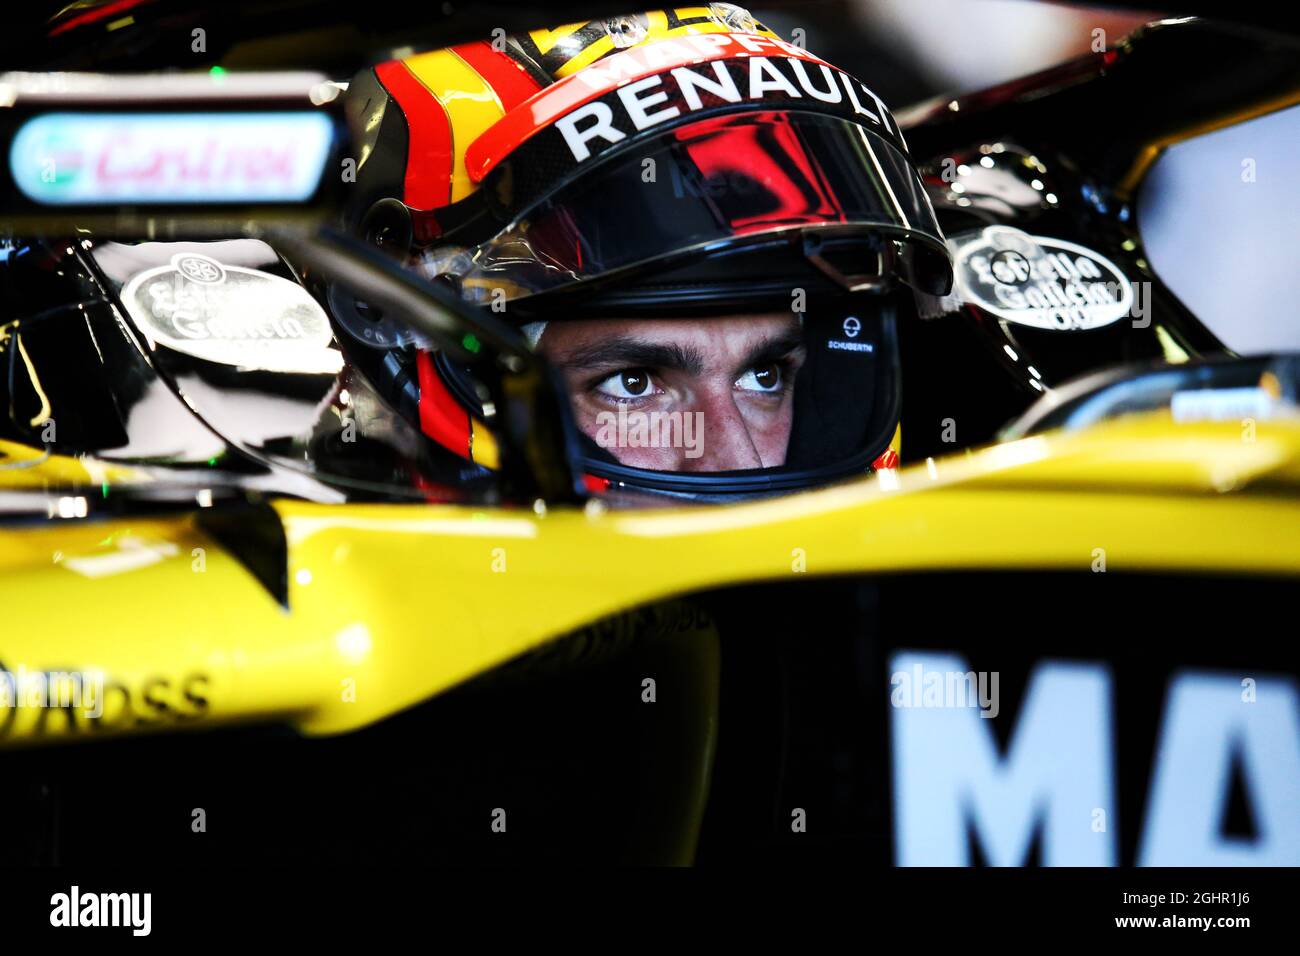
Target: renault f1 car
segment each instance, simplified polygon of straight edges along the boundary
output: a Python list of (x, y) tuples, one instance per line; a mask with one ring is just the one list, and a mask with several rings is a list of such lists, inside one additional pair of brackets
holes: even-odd
[[(506, 129), (544, 100), (437, 100), (440, 79), (419, 51), (463, 43), (454, 68), (473, 71), (493, 31), (531, 37), (539, 63), (567, 44), (608, 43), (606, 65), (655, 47), (623, 42), (641, 22), (595, 4), (568, 4), (570, 28), (527, 34), (556, 19), (508, 5), (453, 15), (389, 4), (360, 27), (332, 5), (141, 2), (82, 3), (15, 26), (0, 91), (5, 236), (0, 263), (0, 672), (5, 862), (70, 863), (135, 857), (196, 863), (396, 861), (706, 864), (845, 861), (905, 865), (1300, 865), (1300, 652), (1291, 636), (1300, 567), (1300, 356), (1280, 350), (1243, 354), (1165, 282), (1145, 243), (1143, 192), (1179, 144), (1280, 116), (1293, 140), (1300, 121), (1300, 39), (1278, 24), (1171, 18), (1039, 75), (899, 111), (890, 134), (914, 161), (953, 276), (884, 333), (845, 317), (830, 339), (900, 356), (877, 380), (882, 422), (852, 474), (815, 489), (770, 480), (725, 503), (685, 482), (648, 489), (585, 446), (561, 378), (512, 315), (449, 284), (397, 261), (390, 240), (461, 225), (361, 191), (411, 172), (379, 167), (381, 137), (417, 149), (417, 109), (486, 110), (449, 120)], [(804, 54), (742, 10), (717, 4), (665, 12), (666, 30), (718, 20), (791, 85)], [(423, 392), (460, 384), (453, 459), (434, 447)], [(391, 348), (417, 340), (440, 355), (438, 367), (403, 364)], [(665, 70), (726, 61), (689, 45)], [(833, 248), (804, 248), (825, 272), (851, 269)], [(545, 165), (513, 166), (518, 191)]]

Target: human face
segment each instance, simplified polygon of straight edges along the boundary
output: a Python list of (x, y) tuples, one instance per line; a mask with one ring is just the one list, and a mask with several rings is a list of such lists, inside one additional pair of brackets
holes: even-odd
[(791, 430), (794, 377), (806, 357), (798, 318), (789, 313), (696, 320), (609, 320), (555, 321), (548, 323), (537, 347), (562, 372), (580, 429), (627, 466), (670, 472), (705, 472), (776, 467), (784, 464)]

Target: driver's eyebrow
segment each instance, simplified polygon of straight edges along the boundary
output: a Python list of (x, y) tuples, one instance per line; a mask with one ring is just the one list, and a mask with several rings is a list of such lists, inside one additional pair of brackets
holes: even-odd
[(743, 371), (758, 365), (770, 363), (781, 359), (803, 346), (803, 336), (801, 330), (792, 329), (778, 333), (763, 341), (758, 343), (748, 351), (739, 366), (738, 371)]
[(641, 367), (677, 370), (697, 375), (701, 373), (705, 366), (704, 357), (698, 349), (677, 344), (641, 341), (634, 338), (624, 337), (576, 347), (564, 355), (555, 357), (556, 364), (562, 367), (580, 369), (615, 367)]

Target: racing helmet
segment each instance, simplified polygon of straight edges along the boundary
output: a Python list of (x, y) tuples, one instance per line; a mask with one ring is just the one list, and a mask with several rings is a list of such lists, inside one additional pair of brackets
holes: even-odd
[[(896, 324), (916, 314), (916, 295), (944, 296), (953, 282), (949, 252), (898, 125), (880, 99), (850, 75), (774, 34), (738, 6), (714, 4), (631, 15), (488, 39), (384, 62), (362, 72), (349, 86), (346, 112), (360, 147), (352, 218), (365, 237), (466, 298), (511, 320), (562, 373), (582, 436), (587, 485), (713, 498), (795, 489), (898, 464), (900, 374)], [(345, 349), (392, 404), (436, 444), (478, 467), (494, 467), (495, 455), (472, 374), (418, 336), (334, 288), (330, 309), (347, 334)]]

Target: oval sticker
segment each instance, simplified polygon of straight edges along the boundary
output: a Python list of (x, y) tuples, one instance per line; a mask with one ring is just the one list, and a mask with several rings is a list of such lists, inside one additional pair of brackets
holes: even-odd
[(990, 226), (981, 231), (953, 237), (956, 281), (965, 300), (1007, 321), (1044, 329), (1070, 331), (1092, 329), (1108, 325), (1128, 315), (1133, 303), (1133, 286), (1112, 262), (1091, 249), (1055, 238), (1032, 235), (1008, 226)]
[(249, 369), (301, 373), (337, 373), (342, 366), (342, 355), (332, 347), (333, 332), (324, 310), (309, 293), (295, 282), (258, 270), (224, 264), (206, 255), (186, 252), (173, 256), (169, 265), (151, 269), (134, 276), (122, 290), (122, 300), (130, 316), (151, 341), (201, 359)]

